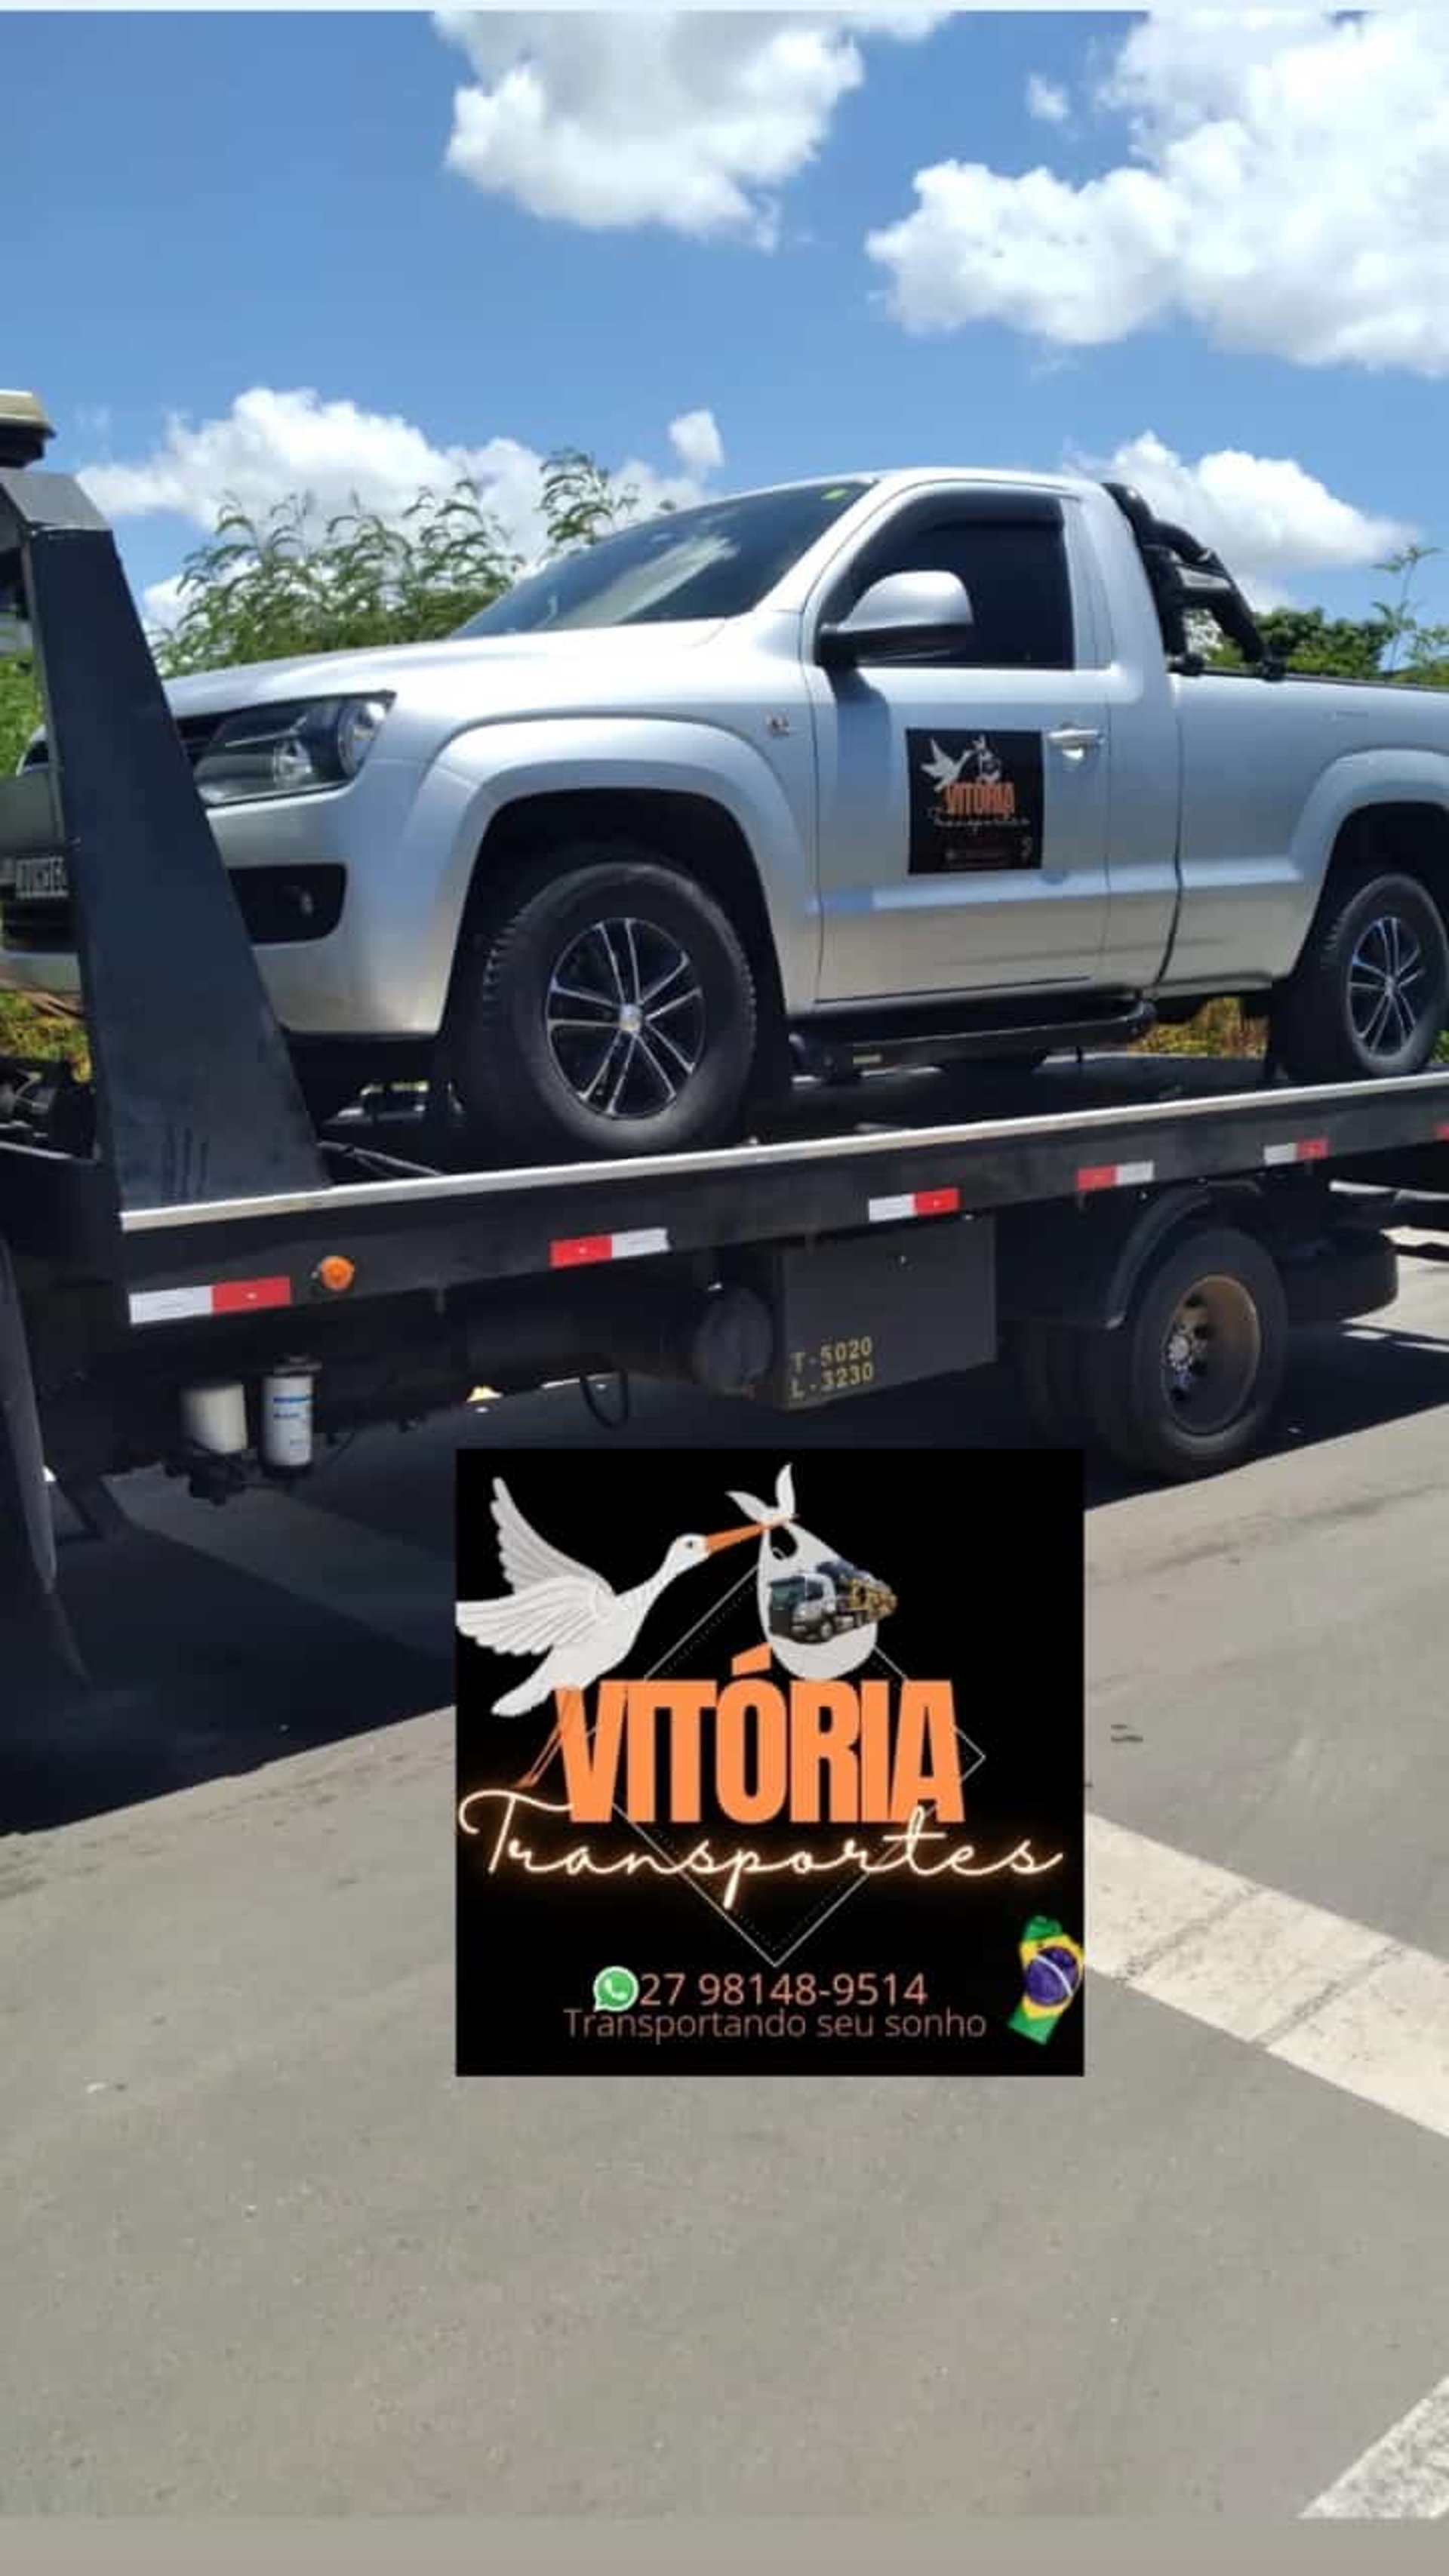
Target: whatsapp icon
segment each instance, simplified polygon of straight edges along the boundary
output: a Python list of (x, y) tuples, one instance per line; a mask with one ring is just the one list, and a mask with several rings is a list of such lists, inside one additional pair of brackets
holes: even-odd
[(593, 2000), (597, 2010), (626, 2011), (636, 2002), (640, 1991), (639, 1979), (629, 1968), (620, 1966), (609, 1966), (597, 1972), (593, 1984)]

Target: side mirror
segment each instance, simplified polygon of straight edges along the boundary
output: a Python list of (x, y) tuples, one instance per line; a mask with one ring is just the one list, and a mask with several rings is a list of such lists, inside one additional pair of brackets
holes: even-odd
[(825, 668), (846, 668), (868, 662), (924, 654), (950, 647), (970, 631), (975, 621), (967, 586), (954, 574), (917, 570), (887, 576), (870, 585), (844, 619), (820, 629), (817, 639), (817, 656)]

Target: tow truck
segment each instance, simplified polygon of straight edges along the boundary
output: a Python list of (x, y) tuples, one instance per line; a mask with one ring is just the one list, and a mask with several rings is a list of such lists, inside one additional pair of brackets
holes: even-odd
[(770, 1584), (770, 1631), (801, 1643), (822, 1640), (878, 1621), (897, 1607), (894, 1594), (876, 1579), (838, 1559), (826, 1560), (809, 1572), (784, 1577)]
[(1054, 1445), (1101, 1447), (1139, 1474), (1178, 1479), (1233, 1468), (1259, 1441), (1279, 1393), (1289, 1326), (1373, 1313), (1396, 1295), (1395, 1222), (1449, 1232), (1449, 1071), (1305, 1089), (1264, 1066), (1086, 1055), (1023, 1075), (894, 1067), (843, 1086), (804, 1075), (743, 1145), (628, 1160), (473, 1169), (432, 1095), (377, 1093), (367, 1113), (315, 1124), (266, 991), (107, 523), (75, 479), (41, 468), (49, 425), (32, 399), (0, 403), (0, 628), (34, 652), (51, 758), (0, 784), (0, 896), (22, 867), (62, 859), (75, 917), (89, 1076), (47, 1059), (0, 1061), (0, 1668), (11, 1691), (69, 1689), (85, 1679), (60, 1592), (53, 1497), (65, 1496), (92, 1533), (115, 1522), (110, 1480), (159, 1463), (205, 1508), (266, 1480), (303, 1480), (320, 1446), (349, 1431), (461, 1405), (479, 1382), (505, 1394), (568, 1377), (638, 1372), (795, 1413), (1013, 1357), (1035, 1425)]

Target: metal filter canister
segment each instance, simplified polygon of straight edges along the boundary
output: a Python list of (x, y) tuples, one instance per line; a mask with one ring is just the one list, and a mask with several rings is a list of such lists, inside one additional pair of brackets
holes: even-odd
[(288, 1360), (264, 1376), (261, 1391), (261, 1453), (264, 1465), (282, 1473), (298, 1473), (311, 1466), (313, 1451), (313, 1393), (316, 1364), (303, 1360)]

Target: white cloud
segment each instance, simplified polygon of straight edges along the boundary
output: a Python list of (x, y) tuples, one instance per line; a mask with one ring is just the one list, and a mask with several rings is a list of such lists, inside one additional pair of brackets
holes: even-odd
[(1121, 45), (1097, 94), (1098, 107), (1129, 120), (1130, 156), (1080, 184), (1041, 166), (1013, 176), (978, 162), (945, 161), (916, 173), (914, 212), (868, 237), (868, 253), (889, 274), (889, 302), (906, 329), (924, 334), (991, 319), (1065, 347), (1096, 346), (1181, 315), (1224, 348), (1272, 354), (1302, 363), (1404, 368), (1433, 378), (1449, 371), (1449, 11), (1406, 8), (1351, 20), (1261, 11), (1240, 19), (1172, 12), (1137, 25)]
[(865, 77), (860, 40), (882, 35), (908, 40), (927, 34), (950, 11), (900, 8), (832, 14), (443, 11), (433, 23), (466, 54), (475, 79), (456, 93), (447, 164), (481, 190), (510, 196), (531, 213), (593, 229), (659, 224), (689, 236), (735, 235), (772, 248), (778, 232), (777, 190), (815, 158), (839, 104)]
[(1094, 475), (1136, 486), (1160, 515), (1183, 526), (1222, 555), (1258, 608), (1279, 604), (1287, 595), (1286, 585), (1298, 574), (1358, 568), (1374, 564), (1414, 537), (1416, 530), (1388, 516), (1368, 512), (1337, 496), (1293, 458), (1260, 457), (1237, 449), (1212, 451), (1189, 463), (1149, 430), (1121, 446), (1106, 460), (1078, 460)]
[[(354, 500), (385, 513), (404, 509), (425, 486), (441, 487), (471, 475), (513, 546), (527, 558), (538, 552), (542, 539), (540, 493), (543, 458), (536, 450), (506, 436), (476, 445), (435, 445), (418, 426), (399, 416), (366, 411), (350, 401), (324, 401), (314, 390), (255, 387), (240, 395), (225, 415), (198, 425), (174, 415), (156, 449), (138, 463), (102, 463), (83, 468), (80, 479), (107, 517), (122, 520), (170, 512), (209, 532), (226, 500), (234, 499), (251, 515), (264, 515), (279, 499), (310, 493), (318, 521), (349, 508)], [(707, 476), (723, 462), (723, 445), (712, 413), (702, 410), (680, 415), (669, 432), (679, 471), (664, 471), (644, 460), (628, 459), (618, 468), (618, 481), (635, 489), (646, 510), (668, 501), (682, 507), (702, 497)], [(152, 615), (174, 611), (174, 594), (165, 582), (158, 586)]]
[(140, 604), (143, 623), (149, 632), (162, 635), (174, 625), (184, 606), (180, 574), (148, 584), (143, 591)]
[(718, 426), (710, 409), (699, 409), (680, 416), (669, 425), (669, 437), (676, 454), (687, 471), (702, 477), (719, 468), (724, 460), (724, 450)]
[(1070, 97), (1065, 87), (1033, 72), (1028, 82), (1026, 100), (1029, 114), (1037, 121), (1058, 125), (1065, 123), (1070, 116)]

